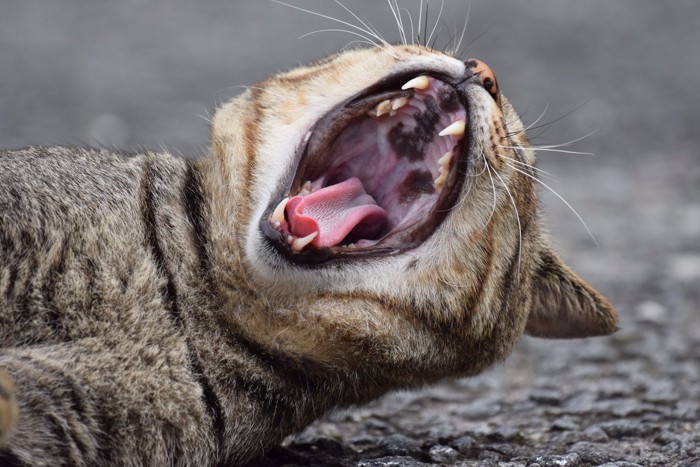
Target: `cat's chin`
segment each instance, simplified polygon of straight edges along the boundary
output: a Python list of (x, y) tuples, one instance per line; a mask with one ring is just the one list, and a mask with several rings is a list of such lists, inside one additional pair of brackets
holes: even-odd
[(465, 82), (425, 71), (388, 77), (334, 107), (315, 123), (299, 147), (297, 158), (298, 164), (286, 191), (269, 205), (259, 223), (266, 241), (291, 262), (322, 263), (332, 260), (395, 254), (418, 246), (434, 232), (457, 201), (469, 164), (468, 103), (464, 89)]

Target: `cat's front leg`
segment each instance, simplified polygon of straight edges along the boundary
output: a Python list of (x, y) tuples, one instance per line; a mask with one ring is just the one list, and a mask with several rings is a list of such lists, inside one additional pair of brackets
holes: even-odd
[(177, 347), (118, 339), (109, 344), (93, 339), (85, 339), (74, 343), (36, 346), (0, 350), (0, 370), (6, 371), (14, 381), (14, 392), (19, 408), (16, 425), (0, 448), (0, 465), (60, 466), (115, 465), (177, 465), (187, 462), (197, 465), (209, 465), (217, 461), (217, 447), (212, 434), (212, 421), (201, 399), (201, 391)]

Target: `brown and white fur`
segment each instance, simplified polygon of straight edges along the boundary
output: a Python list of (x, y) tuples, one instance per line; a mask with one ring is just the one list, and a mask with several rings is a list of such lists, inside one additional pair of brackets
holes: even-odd
[(212, 122), (210, 155), (194, 161), (153, 153), (125, 155), (104, 151), (44, 147), (0, 153), (0, 465), (198, 465), (239, 464), (256, 457), (332, 408), (364, 403), (394, 389), (416, 387), (445, 378), (474, 375), (507, 356), (523, 332), (542, 337), (579, 337), (608, 334), (616, 330), (616, 314), (605, 299), (567, 268), (551, 249), (540, 225), (533, 154), (517, 115), (502, 94), (496, 100), (481, 86), (470, 87), (470, 165), (457, 204), (427, 240), (401, 254), (308, 266), (297, 265), (270, 250), (262, 239), (259, 220), (280, 190), (280, 182), (296, 167), (295, 153), (309, 128), (333, 106), (386, 76), (404, 70), (428, 69), (455, 77), (464, 74), (466, 63), (423, 46), (396, 46), (391, 55), (377, 48), (349, 51), (268, 79), (219, 109)]

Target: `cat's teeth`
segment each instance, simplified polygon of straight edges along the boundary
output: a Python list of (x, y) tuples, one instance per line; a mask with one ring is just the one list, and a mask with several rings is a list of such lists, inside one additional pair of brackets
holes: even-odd
[(392, 102), (389, 100), (384, 100), (375, 107), (376, 116), (378, 117), (385, 114), (390, 113), (392, 109)]
[(301, 196), (305, 196), (311, 193), (311, 181), (306, 181), (302, 187), (300, 192), (299, 195)]
[(451, 136), (449, 135), (458, 136), (463, 136), (465, 132), (465, 127), (466, 123), (465, 120), (457, 120), (448, 126), (439, 133), (439, 136)]
[(276, 222), (281, 223), (285, 221), (285, 208), (289, 200), (290, 199), (286, 197), (278, 204), (273, 213), (271, 217), (272, 222)]
[(405, 90), (413, 88), (420, 90), (426, 90), (430, 86), (430, 82), (427, 76), (419, 76), (408, 81), (402, 86), (402, 90)]
[(445, 184), (447, 177), (448, 172), (446, 171), (441, 171), (440, 175), (434, 180), (438, 193), (440, 193)]
[(437, 162), (438, 162), (439, 167), (446, 169), (448, 168), (453, 157), (453, 151), (449, 150), (451, 151), (446, 152)]
[(306, 246), (317, 236), (318, 232), (314, 232), (306, 236), (299, 238), (295, 238), (291, 246), (293, 251), (298, 252), (302, 250)]
[(391, 109), (395, 111), (401, 108), (407, 104), (409, 100), (405, 97), (401, 97), (394, 99), (391, 103)]

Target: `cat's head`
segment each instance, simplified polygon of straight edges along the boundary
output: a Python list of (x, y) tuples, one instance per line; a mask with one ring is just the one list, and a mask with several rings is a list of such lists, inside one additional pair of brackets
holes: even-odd
[(472, 374), (506, 356), (522, 332), (544, 337), (580, 337), (608, 334), (616, 329), (616, 314), (607, 301), (564, 265), (552, 251), (539, 223), (534, 151), (529, 146), (523, 125), (500, 89), (490, 68), (478, 60), (463, 61), (421, 46), (398, 46), (344, 52), (315, 64), (272, 77), (221, 108), (214, 117), (212, 135), (216, 182), (210, 186), (216, 260), (225, 289), (247, 288), (246, 297), (258, 305), (235, 309), (235, 320), (251, 338), (288, 353), (330, 363), (396, 369), (401, 375), (416, 370), (414, 376), (393, 376), (400, 385), (450, 375)]

